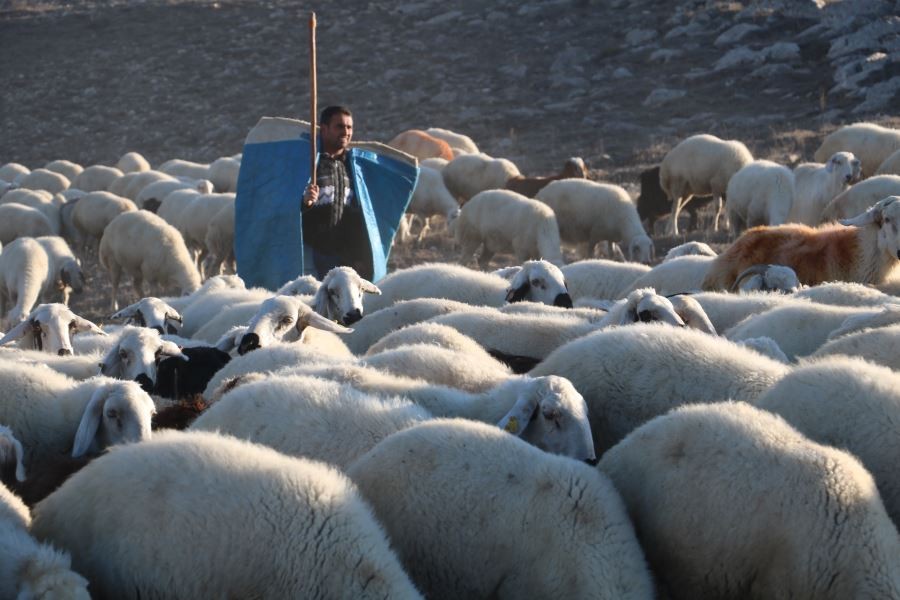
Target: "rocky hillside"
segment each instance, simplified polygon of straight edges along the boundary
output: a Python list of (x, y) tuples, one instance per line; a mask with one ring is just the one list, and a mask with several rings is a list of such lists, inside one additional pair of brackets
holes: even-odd
[(306, 3), (284, 0), (253, 1), (149, 0), (78, 2), (30, 0), (0, 0), (0, 132), (0, 162), (17, 161), (34, 168), (61, 157), (85, 164), (112, 163), (124, 152), (138, 149), (154, 163), (175, 157), (204, 161), (240, 151), (244, 135), (261, 115), (308, 116), (307, 15), (310, 8), (319, 11), (319, 104), (343, 102), (355, 109), (358, 139), (386, 140), (405, 128), (439, 126), (470, 134), (487, 153), (510, 158), (528, 172), (550, 172), (569, 155), (582, 155), (600, 177), (632, 182), (637, 171), (658, 160), (677, 139), (702, 131), (743, 139), (755, 154), (790, 163), (809, 158), (822, 133), (842, 123), (869, 119), (896, 127), (900, 122), (900, 2), (877, 0), (779, 0), (747, 2), (625, 0), (443, 1)]

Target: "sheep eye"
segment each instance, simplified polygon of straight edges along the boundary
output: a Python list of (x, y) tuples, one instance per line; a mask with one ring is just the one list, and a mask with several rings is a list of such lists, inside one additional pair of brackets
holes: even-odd
[(128, 357), (128, 352), (124, 350), (120, 350), (119, 353), (119, 358), (124, 361), (127, 361)]
[(279, 329), (287, 327), (292, 324), (294, 318), (290, 317), (284, 317), (279, 320), (278, 325)]
[(114, 409), (107, 409), (106, 414), (107, 418), (112, 419), (117, 419), (118, 417), (118, 412)]
[(76, 323), (73, 319), (69, 324), (69, 329), (70, 331), (75, 329), (76, 327)]
[(638, 316), (639, 320), (643, 322), (649, 322), (653, 320), (653, 317), (650, 311), (646, 310), (642, 311), (638, 314)]

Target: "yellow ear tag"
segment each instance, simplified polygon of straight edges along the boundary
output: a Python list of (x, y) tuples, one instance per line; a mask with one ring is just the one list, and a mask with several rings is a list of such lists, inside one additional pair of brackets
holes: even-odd
[(504, 430), (510, 433), (515, 434), (518, 432), (519, 428), (518, 419), (513, 416), (509, 420), (505, 426)]

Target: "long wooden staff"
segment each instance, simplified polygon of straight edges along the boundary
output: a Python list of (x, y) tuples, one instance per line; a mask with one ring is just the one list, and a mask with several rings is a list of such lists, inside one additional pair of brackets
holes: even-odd
[(309, 21), (310, 41), (310, 98), (311, 102), (310, 111), (310, 139), (311, 149), (310, 153), (311, 169), (311, 183), (316, 185), (317, 134), (316, 136), (317, 109), (317, 91), (316, 68), (316, 39), (315, 35), (316, 25), (316, 20), (315, 13), (311, 12)]

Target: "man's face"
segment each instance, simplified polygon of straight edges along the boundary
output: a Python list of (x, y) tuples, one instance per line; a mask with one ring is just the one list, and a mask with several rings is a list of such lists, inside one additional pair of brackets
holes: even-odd
[(324, 150), (330, 153), (334, 153), (346, 150), (352, 137), (353, 127), (353, 122), (352, 117), (342, 114), (332, 115), (329, 122), (321, 126), (320, 132), (323, 144)]

